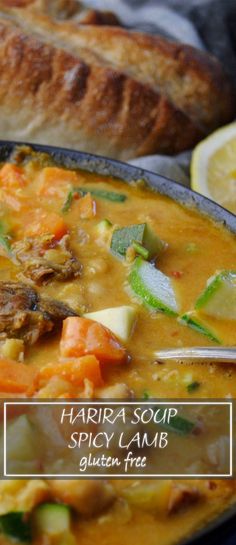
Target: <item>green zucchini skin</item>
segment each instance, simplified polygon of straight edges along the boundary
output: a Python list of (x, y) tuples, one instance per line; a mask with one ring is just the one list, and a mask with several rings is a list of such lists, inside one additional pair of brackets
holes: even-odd
[(118, 229), (113, 232), (111, 243), (111, 252), (116, 256), (121, 258), (125, 257), (127, 249), (131, 246), (134, 241), (142, 245), (144, 234), (146, 224), (136, 224)]
[(130, 246), (134, 246), (136, 244), (140, 249), (136, 252), (146, 259), (152, 259), (155, 257), (165, 248), (166, 244), (152, 231), (147, 223), (140, 224), (135, 224), (127, 226), (122, 228), (116, 229), (113, 233), (111, 243), (111, 252), (116, 256), (123, 259), (126, 255), (127, 250)]
[[(158, 270), (155, 266), (145, 261), (141, 257), (135, 258), (135, 260), (128, 279), (133, 292), (151, 309), (157, 312), (160, 311), (170, 316), (174, 317), (178, 316), (178, 310), (174, 292), (169, 278)], [(159, 290), (159, 294), (155, 293), (156, 287), (162, 283), (163, 285), (161, 290)], [(143, 276), (150, 276), (150, 282), (147, 282)], [(167, 304), (167, 298), (171, 300), (171, 304)]]
[(36, 508), (33, 513), (17, 512), (10, 512), (0, 516), (0, 532), (15, 542), (24, 544), (29, 544), (33, 542), (33, 535), (46, 535), (50, 537), (61, 537), (64, 539), (63, 543), (67, 544), (67, 536), (68, 538), (68, 543), (74, 543), (71, 531), (71, 511), (69, 507), (65, 505), (54, 503), (43, 503)]
[(127, 195), (111, 191), (109, 191), (101, 189), (96, 189), (87, 187), (85, 190), (85, 188), (81, 188), (77, 187), (79, 188), (74, 188), (74, 192), (77, 193), (81, 194), (83, 196), (89, 193), (94, 197), (100, 198), (108, 201), (121, 203), (126, 201), (128, 197), (127, 196)]
[(180, 317), (178, 321), (184, 325), (186, 325), (190, 327), (199, 333), (205, 336), (210, 340), (218, 344), (222, 344), (221, 340), (207, 327), (198, 320), (193, 317), (192, 318), (192, 313), (186, 313)]
[(176, 416), (172, 418), (170, 423), (164, 424), (162, 425), (163, 427), (164, 428), (170, 432), (177, 433), (175, 434), (186, 436), (192, 434), (192, 433), (196, 427), (195, 423), (181, 416), (177, 415)]
[(209, 279), (207, 283), (207, 286), (198, 298), (195, 304), (195, 309), (213, 317), (227, 319), (236, 319), (236, 271), (228, 271), (224, 270)]
[(81, 196), (84, 196), (89, 193), (94, 197), (95, 197), (112, 202), (122, 203), (122, 202), (126, 201), (127, 197), (127, 195), (101, 189), (87, 188), (73, 187), (69, 192), (63, 206), (61, 210), (63, 214), (69, 211), (73, 201), (74, 195), (77, 194)]
[(27, 518), (28, 514), (23, 512), (10, 512), (0, 516), (0, 532), (16, 541), (20, 543), (32, 543), (32, 533), (30, 520)]

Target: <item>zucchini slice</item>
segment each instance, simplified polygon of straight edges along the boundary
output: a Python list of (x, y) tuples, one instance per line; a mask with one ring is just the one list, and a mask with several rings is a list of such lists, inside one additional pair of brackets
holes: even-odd
[(65, 535), (66, 533), (70, 532), (71, 520), (71, 515), (70, 508), (65, 505), (53, 503), (45, 503), (37, 507), (34, 513), (33, 520), (35, 529), (39, 535), (44, 534), (52, 537), (55, 536)]
[(96, 225), (95, 230), (96, 235), (100, 241), (102, 241), (108, 247), (110, 246), (111, 238), (112, 237), (113, 225), (109, 220), (105, 218), (105, 219), (102, 220)]
[(148, 251), (147, 257), (151, 259), (158, 255), (163, 248), (165, 247), (165, 243), (154, 233), (146, 223), (141, 224), (136, 224), (132, 225), (122, 228), (116, 229), (113, 233), (111, 243), (111, 252), (118, 257), (123, 258), (125, 257), (128, 248), (133, 245), (134, 242), (138, 244)]
[(97, 234), (102, 235), (105, 233), (109, 232), (112, 227), (112, 223), (106, 218), (105, 218), (98, 223), (96, 227)]
[(188, 312), (181, 316), (178, 321), (184, 325), (186, 325), (190, 327), (199, 333), (206, 336), (208, 339), (218, 344), (222, 344), (221, 340), (216, 336), (214, 332), (213, 332), (204, 324), (195, 317), (195, 313), (193, 312)]
[(205, 314), (214, 317), (224, 319), (236, 320), (236, 271), (222, 271), (209, 279), (206, 288), (197, 300), (195, 305), (195, 309), (200, 311)]
[(133, 265), (129, 277), (129, 283), (134, 293), (153, 310), (157, 311), (161, 311), (171, 316), (177, 316), (178, 312), (178, 307), (174, 290), (171, 279), (160, 271), (153, 265), (147, 262), (140, 257), (137, 257)]

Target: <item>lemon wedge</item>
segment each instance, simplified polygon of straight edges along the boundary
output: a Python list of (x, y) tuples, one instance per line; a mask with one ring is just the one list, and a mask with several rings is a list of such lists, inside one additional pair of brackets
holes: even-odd
[(236, 213), (236, 121), (224, 127), (217, 130), (197, 145), (193, 152), (191, 164), (191, 185), (192, 189), (215, 201), (232, 212)]

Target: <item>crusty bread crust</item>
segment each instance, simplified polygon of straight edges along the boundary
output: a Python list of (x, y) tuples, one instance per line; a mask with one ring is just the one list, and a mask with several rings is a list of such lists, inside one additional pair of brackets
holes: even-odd
[(6, 8), (26, 8), (33, 9), (41, 13), (52, 13), (55, 15), (63, 11), (69, 15), (71, 15), (77, 11), (84, 9), (78, 0), (74, 0), (2, 0), (2, 5)]
[(214, 127), (231, 119), (234, 111), (233, 95), (232, 90), (218, 62), (214, 59), (187, 46), (176, 45), (161, 39), (112, 27), (80, 26), (70, 22), (56, 22), (46, 16), (20, 9), (1, 9), (0, 26), (0, 138), (4, 138), (53, 144), (80, 149), (122, 159), (153, 153), (175, 153), (191, 147), (206, 133)]
[[(66, 23), (61, 27), (57, 26), (58, 35), (65, 39), (75, 48), (86, 48), (95, 52), (109, 65), (142, 83), (149, 86), (158, 93), (162, 94), (178, 109), (184, 112), (204, 131), (210, 131), (230, 118), (235, 110), (235, 97), (232, 92), (232, 88), (220, 63), (211, 55), (202, 52), (188, 45), (173, 43), (162, 38), (135, 32), (128, 31), (119, 27), (105, 27), (107, 28), (88, 26), (77, 28), (71, 23)], [(47, 25), (43, 24), (45, 31)]]
[(80, 24), (107, 25), (120, 25), (119, 20), (117, 16), (111, 12), (107, 11), (103, 11), (87, 8), (80, 2), (77, 0), (2, 0), (2, 4), (7, 8), (26, 8), (42, 14), (46, 14), (54, 18), (63, 20), (73, 18)]

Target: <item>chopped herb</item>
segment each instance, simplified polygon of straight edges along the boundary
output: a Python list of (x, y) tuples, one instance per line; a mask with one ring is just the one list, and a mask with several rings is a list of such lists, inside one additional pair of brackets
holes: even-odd
[(62, 208), (62, 212), (64, 213), (68, 212), (70, 208), (75, 194), (79, 194), (80, 196), (84, 196), (89, 193), (94, 197), (95, 197), (107, 200), (114, 202), (124, 202), (127, 198), (127, 196), (123, 194), (102, 190), (90, 188), (81, 188), (78, 187), (71, 189), (68, 194), (65, 202)]
[(0, 246), (2, 246), (8, 255), (11, 255), (11, 247), (10, 240), (8, 236), (5, 236), (0, 234)]
[(148, 391), (144, 391), (143, 393), (143, 397), (142, 395), (143, 399), (147, 400), (150, 399), (150, 395)]
[[(169, 422), (165, 423), (160, 423), (159, 425), (165, 429), (166, 429), (171, 432), (176, 433), (180, 435), (187, 435), (191, 434), (196, 427), (196, 424), (188, 419), (184, 417), (177, 415), (171, 418)], [(157, 406), (159, 407), (153, 407), (159, 410), (159, 412), (160, 418), (164, 417), (164, 412), (166, 408), (165, 407), (161, 407)], [(145, 390), (142, 396), (144, 400), (149, 400), (151, 396), (149, 392)]]
[(196, 243), (192, 242), (191, 242), (186, 245), (186, 251), (191, 254), (196, 253), (198, 251), (198, 247)]
[(145, 248), (141, 244), (134, 240), (133, 239), (132, 245), (135, 250), (137, 254), (141, 255), (143, 258), (147, 260), (149, 257), (149, 251)]
[[(171, 431), (180, 435), (187, 435), (191, 434), (196, 426), (196, 424), (182, 416), (176, 415), (171, 418), (169, 423), (161, 424), (160, 423), (161, 426), (169, 431)], [(164, 407), (162, 410), (164, 416)]]
[(10, 237), (8, 233), (7, 235), (7, 231), (6, 227), (3, 222), (0, 221), (0, 246), (2, 246), (7, 254), (10, 255), (11, 255), (11, 250)]
[(189, 393), (191, 393), (196, 390), (200, 387), (200, 382), (196, 381), (193, 381), (193, 382), (187, 385), (187, 389)]
[(124, 194), (113, 192), (101, 189), (88, 188), (81, 188), (77, 187), (79, 188), (74, 188), (74, 192), (81, 194), (83, 196), (89, 193), (94, 197), (95, 197), (114, 202), (124, 202), (127, 198), (128, 197)]
[(24, 543), (31, 543), (31, 530), (30, 523), (26, 520), (24, 512), (10, 512), (0, 516), (0, 532), (19, 542)]
[(62, 212), (64, 213), (68, 212), (71, 206), (73, 199), (74, 194), (74, 190), (70, 190), (67, 197), (65, 202), (62, 208)]
[(2, 224), (4, 223), (0, 221), (0, 235), (3, 234), (7, 233), (6, 232), (6, 229), (4, 224)]

